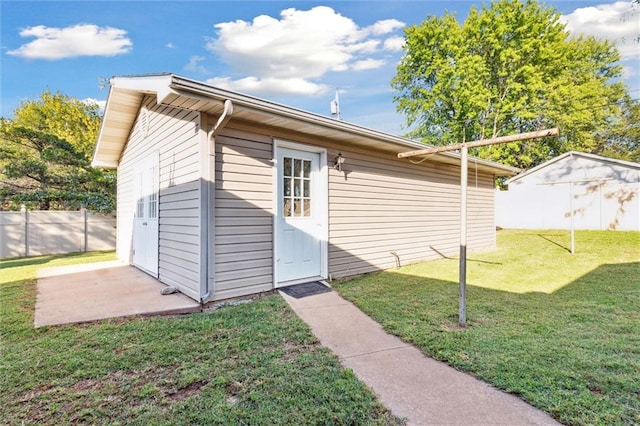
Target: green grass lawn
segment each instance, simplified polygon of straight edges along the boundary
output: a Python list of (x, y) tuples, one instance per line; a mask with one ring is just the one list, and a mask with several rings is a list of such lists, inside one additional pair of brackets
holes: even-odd
[(147, 425), (212, 424), (257, 425), (330, 424), (399, 424), (399, 420), (393, 417), (357, 379), (352, 372), (341, 368), (336, 357), (318, 342), (278, 295), (268, 296), (247, 304), (223, 308), (212, 312), (176, 317), (134, 318), (102, 321), (97, 323), (33, 329), (33, 314), (36, 288), (34, 279), (36, 268), (113, 259), (113, 253), (90, 254), (9, 260), (0, 263), (0, 424), (134, 424)]
[(569, 254), (569, 233), (562, 231), (518, 231), (504, 230), (498, 232), (498, 250), (470, 255), (468, 267), (467, 329), (458, 328), (458, 259), (446, 259), (407, 266), (396, 270), (373, 274), (333, 285), (341, 294), (383, 325), (386, 330), (415, 345), (428, 355), (468, 372), (501, 389), (520, 396), (531, 404), (544, 410), (565, 424), (640, 424), (640, 232), (576, 232), (576, 255)]

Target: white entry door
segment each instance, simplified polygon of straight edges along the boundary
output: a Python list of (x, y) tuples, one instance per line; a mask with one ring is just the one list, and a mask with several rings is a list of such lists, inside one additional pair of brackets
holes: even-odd
[(298, 283), (314, 279), (322, 279), (326, 274), (327, 207), (326, 186), (326, 174), (322, 173), (321, 162), (321, 154), (317, 152), (302, 151), (280, 147), (277, 151), (277, 189), (276, 246), (276, 286), (280, 286)]
[(136, 204), (135, 208), (133, 232), (133, 262), (135, 266), (156, 277), (158, 273), (158, 177), (158, 155), (152, 155), (138, 164), (135, 171)]

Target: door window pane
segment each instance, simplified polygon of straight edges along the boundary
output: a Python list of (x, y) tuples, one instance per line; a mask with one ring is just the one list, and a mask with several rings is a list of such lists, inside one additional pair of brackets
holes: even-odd
[(138, 194), (137, 199), (136, 212), (135, 216), (139, 218), (144, 217), (144, 206), (145, 198), (143, 188), (144, 183), (143, 174), (139, 172), (138, 177)]
[(284, 199), (283, 212), (283, 216), (286, 217), (290, 217), (292, 216), (291, 205), (291, 199), (286, 198)]
[(312, 183), (311, 164), (311, 160), (299, 159), (295, 158), (285, 157), (283, 160), (283, 188), (282, 193), (283, 217), (311, 217), (311, 187)]
[(149, 196), (149, 213), (148, 218), (156, 218), (156, 194), (154, 193)]
[(290, 197), (292, 193), (291, 189), (292, 181), (291, 183), (292, 179), (290, 178), (286, 178), (285, 176), (283, 186), (283, 193), (285, 197)]
[(301, 175), (302, 169), (302, 161), (304, 160), (298, 159), (294, 159), (294, 167), (293, 176), (298, 177), (302, 176)]
[(150, 169), (150, 180), (149, 184), (151, 187), (152, 192), (150, 194), (148, 200), (148, 218), (156, 218), (157, 203), (156, 182), (156, 176), (157, 170), (155, 166)]
[(301, 190), (300, 185), (301, 187), (301, 182), (300, 178), (294, 178), (294, 193), (293, 193), (295, 197), (300, 197), (301, 195)]
[(292, 170), (292, 159), (290, 158), (286, 158), (285, 156), (283, 163), (283, 172), (284, 176), (292, 176), (291, 172)]
[(306, 160), (304, 161), (303, 170), (304, 170), (303, 177), (306, 178), (310, 178), (311, 162), (312, 161)]
[(138, 198), (137, 203), (136, 217), (140, 218), (144, 217), (144, 198)]

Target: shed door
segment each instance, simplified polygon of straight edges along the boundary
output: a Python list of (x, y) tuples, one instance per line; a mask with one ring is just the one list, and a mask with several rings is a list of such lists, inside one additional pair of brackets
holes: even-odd
[(319, 153), (279, 148), (278, 152), (277, 195), (276, 240), (276, 287), (309, 280), (323, 278), (323, 263), (326, 247), (326, 197), (322, 187), (326, 184), (322, 178)]
[(135, 266), (156, 277), (158, 276), (158, 162), (158, 155), (152, 155), (138, 164), (135, 173), (136, 201), (133, 231), (133, 262)]

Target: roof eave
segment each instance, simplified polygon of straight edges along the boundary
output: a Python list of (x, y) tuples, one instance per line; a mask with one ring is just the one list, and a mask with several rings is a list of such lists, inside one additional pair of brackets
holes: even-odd
[[(422, 143), (339, 120), (287, 106), (251, 96), (214, 87), (204, 83), (172, 74), (154, 74), (150, 75), (112, 78), (107, 104), (93, 158), (92, 165), (103, 167), (117, 167), (120, 155), (115, 155), (113, 146), (123, 149), (126, 142), (123, 130), (127, 125), (132, 126), (136, 116), (133, 112), (124, 116), (119, 110), (120, 124), (111, 118), (115, 96), (130, 96), (130, 102), (137, 101), (135, 108), (139, 108), (139, 102), (145, 94), (156, 95), (158, 104), (164, 104), (177, 96), (193, 98), (208, 102), (219, 102), (221, 106), (227, 99), (232, 101), (236, 110), (241, 109), (275, 115), (298, 122), (330, 129), (339, 133), (345, 133), (357, 138), (368, 139), (387, 146), (397, 152), (428, 147)], [(512, 176), (520, 171), (519, 169), (490, 161), (474, 158), (473, 162), (498, 176)], [(105, 129), (113, 130), (119, 127), (122, 140), (116, 142), (110, 141), (111, 148), (110, 153), (105, 142)], [(445, 162), (460, 162), (460, 155), (451, 152), (436, 154)]]
[(617, 159), (578, 151), (568, 151), (542, 163), (513, 177), (505, 182), (507, 185), (516, 182), (545, 168), (570, 156), (576, 156), (598, 161), (608, 162), (631, 168), (640, 170), (640, 164), (624, 160)]
[(113, 94), (113, 89), (110, 85), (108, 95), (102, 120), (99, 131), (98, 136), (94, 149), (92, 157), (91, 166), (94, 167), (117, 168), (117, 162), (114, 167), (111, 161), (106, 161), (101, 158), (102, 157), (101, 153), (102, 153), (103, 138), (105, 131), (106, 123), (109, 123), (109, 118), (111, 114), (111, 105), (110, 100)]
[(388, 134), (368, 128), (295, 108), (282, 105), (266, 100), (235, 92), (233, 92), (207, 85), (203, 83), (174, 75), (172, 87), (177, 90), (194, 90), (200, 94), (204, 94), (211, 96), (220, 101), (228, 99), (232, 101), (236, 107), (243, 107), (278, 113), (283, 116), (321, 125), (338, 130), (354, 133), (387, 142), (392, 142), (408, 147), (423, 148), (425, 145), (419, 142), (411, 141), (404, 138)]
[[(172, 87), (179, 93), (185, 90), (192, 90), (200, 95), (211, 96), (220, 101), (231, 100), (236, 107), (255, 108), (265, 111), (276, 112), (283, 116), (311, 123), (318, 124), (337, 130), (355, 134), (405, 148), (411, 149), (428, 147), (428, 145), (368, 128), (313, 113), (282, 105), (265, 100), (218, 88), (196, 81), (174, 75)], [(518, 173), (520, 169), (486, 160), (474, 158), (473, 162), (482, 166), (493, 169), (496, 176), (512, 176)], [(437, 154), (446, 157), (460, 161), (460, 154), (449, 152)]]
[[(106, 106), (94, 152), (91, 164), (95, 167), (117, 168), (119, 160), (119, 155), (117, 155), (118, 161), (113, 154), (109, 155), (108, 150), (104, 147), (108, 144), (106, 135), (107, 131), (113, 129), (113, 123), (119, 121), (111, 118), (115, 115), (113, 98), (127, 92), (135, 101), (135, 108), (139, 108), (139, 103), (142, 97), (146, 94), (150, 94), (155, 95), (158, 99), (158, 103), (169, 94), (172, 74), (152, 74), (148, 75), (127, 77), (114, 77), (110, 80), (109, 91)], [(120, 110), (121, 121), (131, 125), (135, 119), (136, 115), (132, 112), (123, 114)], [(123, 147), (126, 142), (124, 140), (117, 143)]]

